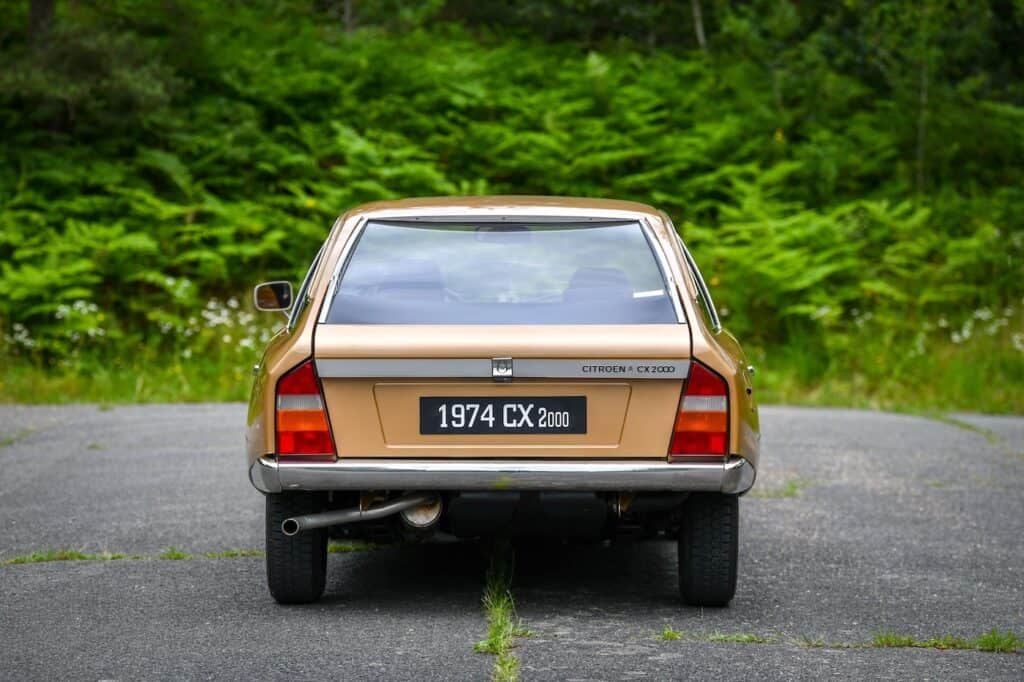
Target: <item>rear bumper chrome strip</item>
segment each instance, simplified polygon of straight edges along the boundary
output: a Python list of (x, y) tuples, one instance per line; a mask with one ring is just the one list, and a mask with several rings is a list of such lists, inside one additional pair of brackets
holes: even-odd
[(734, 494), (746, 492), (753, 484), (756, 472), (751, 464), (743, 457), (731, 456), (721, 462), (701, 461), (674, 463), (646, 460), (633, 461), (497, 460), (349, 459), (332, 462), (280, 463), (270, 457), (259, 458), (250, 468), (250, 479), (255, 488), (265, 493), (275, 493), (287, 490), (456, 490), (460, 491), (509, 490), (644, 491), (713, 491)]

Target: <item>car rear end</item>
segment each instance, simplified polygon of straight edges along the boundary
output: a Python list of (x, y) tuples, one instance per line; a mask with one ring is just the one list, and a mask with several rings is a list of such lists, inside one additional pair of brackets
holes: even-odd
[[(695, 289), (673, 235), (653, 212), (565, 207), (505, 206), (476, 210), (388, 210), (357, 213), (337, 227), (328, 244), (319, 288), (311, 284), (307, 310), (295, 317), (294, 342), (278, 363), (255, 403), (266, 405), (256, 440), (269, 443), (268, 414), (273, 414), (273, 447), (252, 458), (251, 479), (270, 499), (303, 499), (293, 516), (267, 511), (283, 527), (273, 541), (324, 540), (323, 529), (355, 537), (420, 539), (434, 535), (549, 535), (597, 539), (618, 535), (680, 538), (695, 500), (732, 500), (752, 485), (757, 454), (743, 451), (741, 431), (750, 427), (733, 411), (743, 402), (727, 352), (708, 342), (705, 329), (694, 330), (689, 292)], [(719, 589), (707, 599), (683, 591), (691, 603), (724, 603), (732, 596)]]

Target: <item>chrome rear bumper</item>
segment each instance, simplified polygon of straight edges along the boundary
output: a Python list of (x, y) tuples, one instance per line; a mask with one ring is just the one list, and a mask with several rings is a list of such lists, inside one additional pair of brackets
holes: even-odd
[(713, 491), (734, 494), (746, 492), (754, 483), (755, 473), (753, 466), (742, 457), (730, 456), (722, 462), (704, 461), (680, 463), (646, 460), (581, 461), (563, 460), (439, 460), (413, 459), (349, 459), (332, 462), (280, 463), (268, 456), (256, 460), (250, 468), (250, 479), (255, 488), (265, 493), (276, 493), (285, 490), (456, 490), (460, 491), (509, 490), (642, 491)]

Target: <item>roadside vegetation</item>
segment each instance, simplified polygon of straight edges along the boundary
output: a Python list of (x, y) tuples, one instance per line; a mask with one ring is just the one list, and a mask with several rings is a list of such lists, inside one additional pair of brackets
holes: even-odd
[[(360, 202), (405, 196), (496, 193), (562, 194), (636, 199), (664, 207), (695, 251), (726, 324), (743, 342), (757, 368), (758, 397), (767, 402), (1024, 413), (1024, 88), (1024, 12), (1019, 3), (879, 0), (836, 3), (591, 0), (380, 2), (284, 0), (226, 5), (188, 0), (141, 0), (129, 3), (0, 1), (5, 20), (0, 36), (0, 247), (0, 400), (24, 402), (238, 400), (247, 395), (250, 368), (280, 317), (255, 317), (248, 287), (265, 277), (298, 280), (338, 213)], [(29, 6), (55, 8), (29, 21)]]

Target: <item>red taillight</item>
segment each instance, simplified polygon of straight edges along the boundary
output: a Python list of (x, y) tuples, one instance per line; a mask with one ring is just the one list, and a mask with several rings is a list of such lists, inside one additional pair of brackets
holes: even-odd
[(679, 405), (669, 451), (669, 461), (677, 461), (681, 458), (704, 455), (723, 456), (728, 453), (728, 385), (724, 379), (700, 363), (693, 362), (683, 395)]
[(333, 459), (336, 454), (319, 384), (312, 361), (305, 361), (278, 380), (276, 397), (276, 419), (277, 453), (281, 458), (298, 457), (305, 459)]

